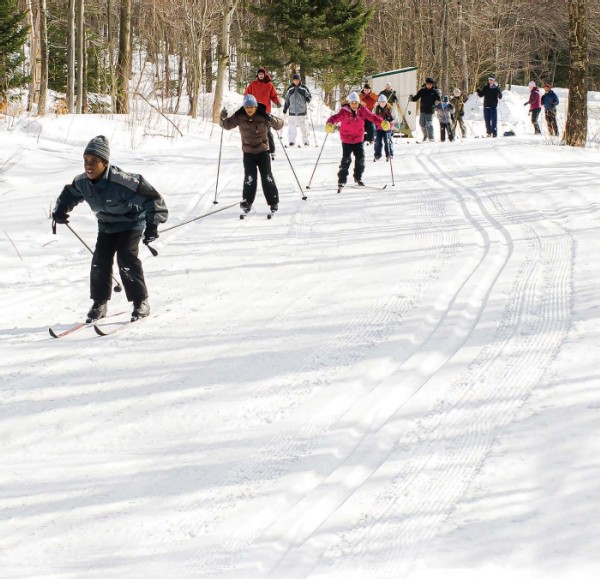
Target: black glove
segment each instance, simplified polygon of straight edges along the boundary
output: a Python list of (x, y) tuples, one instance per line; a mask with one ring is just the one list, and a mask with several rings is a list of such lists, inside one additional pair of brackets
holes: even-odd
[(529, 105), (529, 101), (528, 101), (524, 103), (524, 106), (528, 106)]
[(283, 114), (286, 114), (288, 110), (287, 104), (286, 106), (284, 106), (283, 110)]
[(157, 228), (157, 225), (149, 222), (146, 226), (144, 233), (144, 237), (143, 242), (147, 244), (157, 239), (159, 236)]
[(463, 117), (464, 115), (464, 111), (461, 110), (459, 114), (460, 117)]
[(220, 113), (220, 119), (223, 120), (227, 118), (228, 117), (228, 113), (226, 108), (223, 108)]
[(52, 218), (56, 224), (68, 224), (69, 222), (69, 214), (61, 210), (57, 210), (52, 213)]

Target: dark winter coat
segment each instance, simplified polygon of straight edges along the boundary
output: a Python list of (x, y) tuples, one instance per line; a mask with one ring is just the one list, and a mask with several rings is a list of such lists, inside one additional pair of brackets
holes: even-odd
[(389, 103), (383, 107), (379, 104), (375, 107), (374, 114), (389, 122), (392, 127), (396, 119), (393, 108)]
[(243, 106), (239, 109), (231, 116), (221, 120), (220, 123), (224, 129), (229, 130), (238, 127), (240, 132), (242, 143), (242, 149), (244, 153), (258, 154), (269, 150), (269, 142), (268, 137), (269, 127), (279, 130), (284, 127), (282, 120), (267, 113), (264, 105), (259, 103), (256, 111), (253, 116), (248, 115)]
[(378, 130), (382, 130), (381, 125), (382, 119), (360, 104), (355, 112), (352, 110), (349, 104), (345, 104), (337, 113), (333, 115), (327, 120), (327, 124), (333, 124), (340, 123), (340, 136), (342, 143), (351, 144), (363, 143), (364, 137), (364, 125), (365, 119), (374, 123)]
[(311, 94), (308, 88), (302, 84), (297, 85), (292, 84), (288, 89), (285, 98), (284, 113), (288, 112), (292, 116), (305, 116), (307, 113), (307, 106), (311, 99)]
[(541, 100), (542, 104), (546, 110), (554, 110), (558, 106), (559, 102), (559, 98), (553, 90), (548, 90), (550, 91), (542, 95)]
[(453, 105), (449, 103), (439, 102), (435, 107), (436, 112), (438, 121), (442, 124), (451, 124), (454, 113), (455, 113)]
[(167, 221), (168, 210), (162, 196), (139, 174), (127, 173), (110, 164), (97, 182), (92, 182), (85, 173), (78, 175), (71, 184), (64, 187), (56, 202), (54, 212), (67, 214), (82, 201), (86, 201), (96, 215), (99, 233), (116, 233), (129, 230), (143, 230), (147, 224), (158, 225)]
[(486, 85), (481, 88), (476, 90), (479, 97), (483, 97), (484, 101), (483, 104), (485, 108), (497, 108), (499, 99), (502, 99), (502, 93), (500, 88), (496, 82), (494, 86)]
[(433, 114), (435, 105), (439, 101), (441, 100), (441, 92), (434, 86), (430, 89), (423, 85), (418, 92), (410, 99), (414, 102), (421, 101), (420, 106), (420, 112), (426, 114)]
[(395, 90), (385, 90), (385, 89), (381, 91), (380, 90), (379, 95), (383, 95), (387, 97), (387, 101), (390, 105), (394, 105), (398, 100), (397, 94)]

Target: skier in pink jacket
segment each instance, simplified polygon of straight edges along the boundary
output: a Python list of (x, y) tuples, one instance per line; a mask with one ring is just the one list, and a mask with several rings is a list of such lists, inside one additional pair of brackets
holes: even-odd
[(356, 184), (364, 187), (362, 176), (365, 168), (364, 139), (364, 126), (365, 120), (373, 122), (379, 130), (387, 131), (390, 127), (389, 123), (373, 113), (360, 104), (360, 100), (357, 92), (352, 92), (348, 97), (347, 102), (339, 111), (327, 120), (326, 129), (328, 133), (333, 133), (335, 124), (340, 123), (340, 136), (342, 143), (343, 154), (338, 173), (338, 193), (346, 183), (351, 162), (351, 156), (353, 153), (355, 159), (353, 176)]
[(539, 127), (538, 119), (542, 108), (541, 99), (541, 95), (534, 81), (529, 81), (528, 87), (530, 90), (529, 100), (525, 102), (524, 106), (530, 105), (529, 112), (534, 129), (536, 135), (541, 134), (540, 125)]

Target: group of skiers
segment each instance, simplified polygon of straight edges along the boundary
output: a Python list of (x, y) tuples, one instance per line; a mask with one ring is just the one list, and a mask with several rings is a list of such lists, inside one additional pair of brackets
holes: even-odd
[[(148, 295), (141, 262), (138, 257), (139, 243), (149, 244), (158, 238), (158, 225), (167, 222), (168, 211), (162, 196), (139, 174), (127, 173), (110, 163), (109, 141), (102, 134), (90, 140), (84, 151), (84, 172), (63, 188), (52, 212), (52, 229), (56, 234), (56, 224), (69, 224), (69, 211), (85, 200), (97, 216), (98, 234), (90, 270), (90, 296), (93, 302), (86, 319), (89, 324), (107, 316), (107, 303), (111, 297), (112, 270), (115, 254), (127, 300), (133, 302), (132, 321), (150, 315)], [(280, 132), (284, 125), (283, 120), (271, 115), (271, 106), (282, 107), (277, 92), (266, 69), (261, 67), (245, 92), (242, 106), (230, 116), (225, 108), (220, 113), (220, 123), (224, 130), (239, 129), (242, 143), (244, 174), (241, 208), (247, 214), (255, 200), (259, 172), (264, 195), (272, 213), (278, 210), (279, 194), (271, 169), (275, 146), (271, 128)], [(388, 162), (393, 158), (392, 127), (395, 120), (394, 106), (397, 102), (397, 95), (390, 83), (376, 96), (367, 82), (360, 92), (351, 91), (339, 110), (326, 120), (326, 132), (330, 135), (338, 124), (342, 148), (342, 156), (337, 175), (339, 193), (346, 184), (354, 155), (353, 180), (359, 186), (365, 186), (362, 179), (365, 168), (365, 142), (374, 144), (374, 161), (379, 161), (384, 153)], [(459, 88), (454, 88), (452, 100), (440, 93), (433, 78), (427, 77), (420, 90), (408, 98), (414, 102), (420, 101), (419, 123), (425, 140), (434, 140), (433, 115), (437, 113), (442, 139), (453, 140), (456, 126), (460, 126), (463, 137), (467, 135), (463, 118), (465, 98)], [(309, 134), (306, 119), (312, 94), (295, 73), (285, 94), (283, 112), (289, 114), (288, 137), (290, 146), (294, 146), (299, 128), (305, 146), (309, 145)], [(529, 82), (530, 96), (525, 105), (530, 107), (531, 120), (536, 134), (540, 133), (538, 118), (543, 105), (550, 133), (557, 136), (556, 111), (558, 98), (548, 83), (544, 87), (545, 94), (541, 96), (535, 82)], [(487, 136), (497, 138), (497, 109), (502, 93), (494, 76), (490, 75), (487, 84), (476, 92), (484, 101), (484, 118)]]

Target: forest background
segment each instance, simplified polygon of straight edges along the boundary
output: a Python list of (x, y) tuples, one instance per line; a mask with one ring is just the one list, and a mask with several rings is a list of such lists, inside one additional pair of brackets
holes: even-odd
[[(434, 76), (445, 93), (457, 87), (470, 94), (490, 74), (495, 74), (502, 88), (533, 81), (568, 87), (585, 78), (586, 90), (600, 90), (600, 4), (599, 0), (313, 0), (0, 0), (0, 99), (6, 112), (11, 99), (29, 111), (127, 113), (133, 96), (139, 96), (161, 112), (218, 118), (223, 90), (243, 91), (261, 65), (267, 67), (280, 94), (286, 89), (291, 74), (298, 72), (323, 89), (324, 102), (334, 108), (339, 96), (360, 85), (371, 73), (417, 66), (420, 77)], [(584, 36), (574, 40), (575, 18), (584, 19)], [(579, 81), (568, 78), (582, 54), (586, 57), (579, 67)], [(48, 105), (47, 90), (66, 95)], [(203, 95), (211, 95), (209, 111)], [(574, 41), (581, 50), (574, 51)]]

